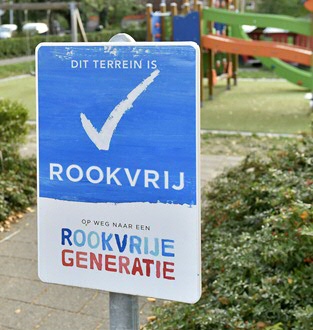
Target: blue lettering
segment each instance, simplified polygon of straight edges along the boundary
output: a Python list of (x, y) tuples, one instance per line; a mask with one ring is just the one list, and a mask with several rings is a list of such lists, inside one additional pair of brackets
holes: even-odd
[[(84, 231), (82, 230), (76, 230), (74, 233), (74, 243), (76, 246), (81, 247), (85, 245), (86, 241), (86, 235)], [(79, 242), (79, 234), (81, 234), (81, 239)]]
[(130, 252), (133, 253), (134, 253), (134, 250), (136, 250), (138, 254), (141, 254), (141, 241), (142, 241), (140, 237), (136, 236), (130, 236)]
[(123, 239), (121, 243), (120, 238), (118, 234), (115, 234), (116, 243), (118, 248), (119, 252), (124, 252), (125, 248), (126, 248), (127, 240), (127, 236), (126, 233), (123, 237)]
[(154, 238), (154, 250), (151, 249), (149, 252), (149, 239), (146, 237), (144, 237), (144, 252), (145, 254), (149, 254), (154, 256), (158, 256), (159, 254), (159, 240), (158, 238)]
[(163, 239), (162, 240), (162, 256), (169, 257), (174, 257), (175, 255), (174, 253), (166, 251), (166, 250), (170, 249), (174, 249), (174, 244), (170, 244), (175, 242), (173, 241), (175, 240)]
[[(88, 235), (88, 246), (93, 249), (94, 249), (98, 247), (100, 243), (100, 239), (98, 233), (94, 231), (91, 231)], [(93, 243), (92, 235), (93, 236), (95, 237), (95, 243)]]
[(102, 232), (102, 249), (105, 251), (107, 248), (109, 251), (113, 251), (113, 250), (109, 242), (112, 239), (113, 235), (111, 234), (109, 234), (107, 238), (105, 237), (106, 233), (104, 232)]
[(72, 235), (72, 231), (70, 229), (66, 228), (62, 228), (62, 235), (61, 244), (63, 245), (67, 244), (65, 243), (66, 239), (68, 243), (71, 247), (72, 243), (70, 239), (71, 235)]

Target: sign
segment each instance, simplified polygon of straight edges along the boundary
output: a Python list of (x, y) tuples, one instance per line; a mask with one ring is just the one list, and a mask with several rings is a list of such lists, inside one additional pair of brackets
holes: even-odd
[(195, 43), (103, 43), (99, 44), (47, 43), (41, 44), (37, 49), (38, 167), (38, 203), (39, 275), (42, 281), (104, 290), (188, 302), (198, 301), (201, 292), (200, 239), (199, 118), (199, 48)]

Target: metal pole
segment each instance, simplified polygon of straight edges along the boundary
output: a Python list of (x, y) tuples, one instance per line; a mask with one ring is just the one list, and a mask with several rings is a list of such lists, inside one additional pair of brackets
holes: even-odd
[[(110, 330), (139, 330), (139, 316), (138, 297), (136, 296), (110, 292), (109, 297), (110, 301), (109, 305), (110, 311)], [(133, 38), (127, 34), (123, 33), (119, 33), (111, 38), (108, 42), (136, 42)]]
[[(14, 16), (13, 9), (10, 9), (10, 15), (9, 13), (10, 20), (10, 24), (14, 24)], [(10, 1), (10, 4), (13, 4), (13, 1)]]
[(139, 330), (139, 318), (138, 297), (136, 296), (115, 293), (110, 292), (110, 330)]
[(71, 25), (71, 36), (72, 42), (76, 42), (78, 41), (77, 28), (77, 24), (76, 7), (76, 3), (74, 2), (70, 2), (69, 7), (70, 7)]

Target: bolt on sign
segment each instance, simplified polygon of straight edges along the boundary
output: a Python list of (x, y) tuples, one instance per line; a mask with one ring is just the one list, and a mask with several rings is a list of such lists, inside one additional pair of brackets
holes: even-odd
[(193, 303), (201, 296), (200, 234), (199, 123), (200, 86), (199, 47), (193, 42), (181, 43), (43, 43), (37, 49), (38, 171), (38, 225), (39, 247), (39, 277), (45, 282), (99, 289), (126, 294), (147, 296)]

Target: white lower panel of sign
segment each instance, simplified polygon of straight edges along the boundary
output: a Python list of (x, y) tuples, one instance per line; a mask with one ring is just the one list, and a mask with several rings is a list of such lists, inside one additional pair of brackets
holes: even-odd
[(199, 210), (198, 206), (164, 204), (136, 203), (80, 203), (63, 201), (46, 198), (39, 198), (38, 222), (39, 250), (39, 276), (42, 281), (46, 282), (98, 289), (115, 292), (193, 303), (199, 299), (201, 294), (200, 230)]

